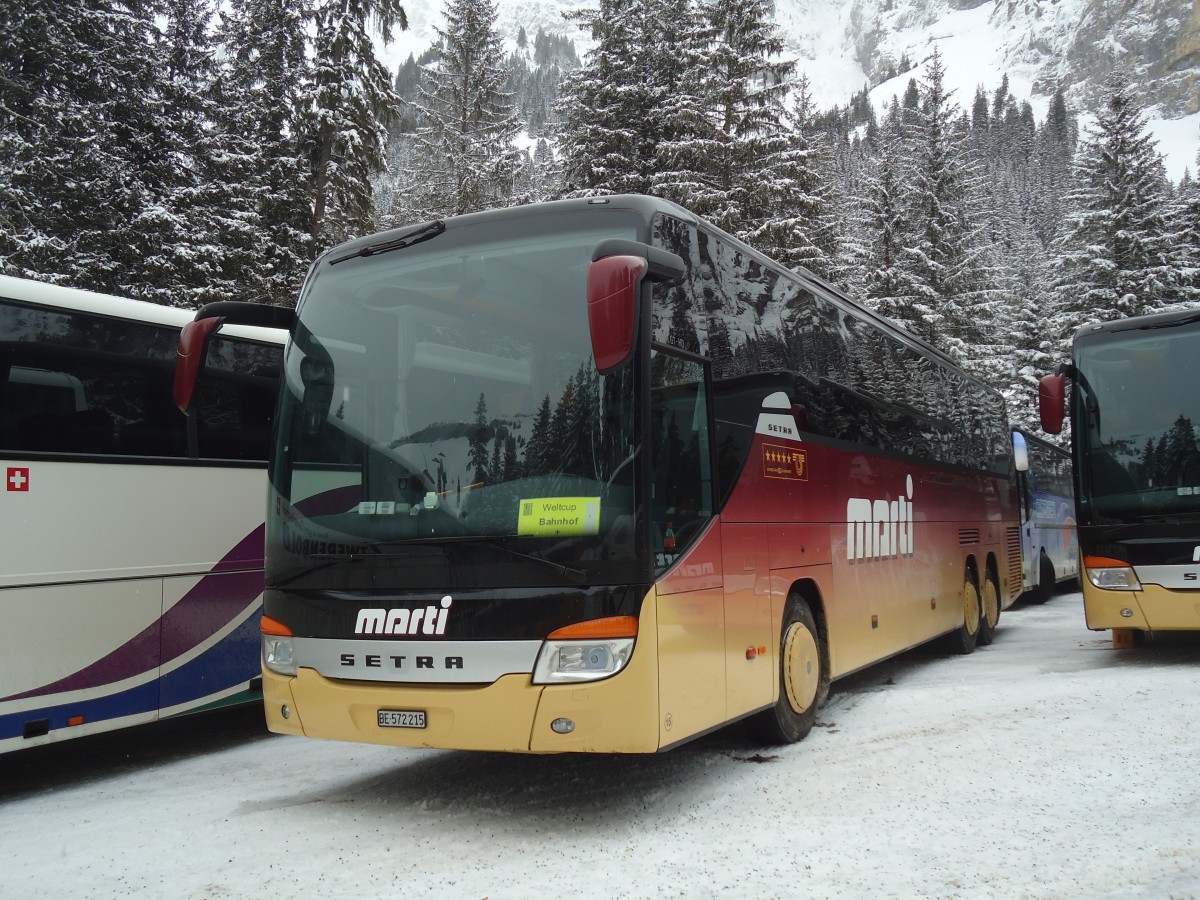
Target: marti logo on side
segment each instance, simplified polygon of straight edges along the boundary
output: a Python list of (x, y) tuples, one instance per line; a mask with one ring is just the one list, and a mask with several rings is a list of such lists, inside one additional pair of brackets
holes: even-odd
[(913, 480), (910, 474), (906, 479), (905, 495), (893, 500), (882, 499), (848, 498), (846, 507), (847, 527), (847, 560), (873, 559), (914, 555), (913, 502)]

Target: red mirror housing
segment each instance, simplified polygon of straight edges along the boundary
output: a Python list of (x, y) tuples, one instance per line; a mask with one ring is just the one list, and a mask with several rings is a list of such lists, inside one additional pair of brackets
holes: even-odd
[(1065, 408), (1065, 374), (1043, 376), (1039, 384), (1039, 408), (1041, 423), (1043, 430), (1050, 434), (1060, 434), (1063, 428)]
[(641, 283), (648, 270), (648, 263), (645, 258), (627, 255), (614, 255), (595, 260), (590, 264), (588, 272), (587, 305), (591, 340), (596, 366), (600, 374), (607, 374), (627, 362), (632, 355), (636, 334), (638, 299)]
[(203, 367), (203, 363), (209, 339), (223, 321), (220, 317), (212, 317), (190, 322), (182, 329), (177, 349), (173, 388), (175, 405), (185, 414), (189, 412), (196, 384)]

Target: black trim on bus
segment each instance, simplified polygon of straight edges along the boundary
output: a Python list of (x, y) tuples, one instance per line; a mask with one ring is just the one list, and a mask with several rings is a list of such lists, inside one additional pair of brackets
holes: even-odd
[(21, 451), (4, 448), (0, 450), (0, 460), (42, 462), (77, 463), (81, 462), (122, 465), (146, 465), (187, 467), (267, 469), (267, 460), (250, 460), (195, 457), (140, 456), (108, 454), (80, 453), (71, 453), (51, 451)]
[[(561, 587), (531, 587), (525, 586), (456, 588), (450, 585), (438, 590), (391, 591), (307, 590), (267, 589), (264, 599), (264, 614), (287, 625), (296, 637), (354, 640), (405, 641), (440, 641), (543, 640), (555, 629), (593, 619), (625, 615), (639, 617), (642, 605), (650, 590), (650, 583)], [(432, 638), (427, 635), (355, 634), (360, 609), (440, 609), (442, 597), (451, 596), (444, 634)]]
[(242, 565), (232, 568), (225, 568), (215, 571), (211, 566), (207, 568), (189, 568), (176, 571), (162, 571), (151, 574), (141, 574), (125, 576), (111, 576), (100, 578), (79, 578), (45, 581), (21, 582), (20, 589), (35, 588), (61, 587), (79, 585), (88, 586), (132, 582), (160, 581), (169, 578), (201, 578), (213, 575), (259, 573), (263, 572), (263, 565)]

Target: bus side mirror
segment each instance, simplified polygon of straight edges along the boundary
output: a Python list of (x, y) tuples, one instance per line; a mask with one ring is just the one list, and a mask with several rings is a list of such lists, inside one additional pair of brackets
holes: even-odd
[(185, 414), (189, 414), (197, 382), (201, 373), (208, 344), (212, 334), (219, 328), (223, 321), (219, 316), (191, 321), (182, 328), (178, 344), (174, 375), (173, 392), (175, 404)]
[(295, 313), (292, 309), (238, 301), (220, 301), (205, 305), (197, 312), (195, 318), (182, 329), (177, 349), (173, 391), (175, 404), (185, 414), (189, 414), (197, 382), (202, 374), (207, 347), (213, 333), (224, 324), (242, 325), (292, 330), (296, 320)]
[(637, 300), (647, 267), (646, 260), (633, 256), (610, 256), (591, 262), (588, 272), (587, 310), (592, 347), (597, 371), (604, 376), (628, 362), (632, 354), (635, 340), (638, 304)]
[(1017, 472), (1028, 472), (1029, 468), (1029, 457), (1027, 443), (1024, 436), (1018, 432), (1013, 432), (1012, 436), (1013, 446), (1014, 465)]
[(1043, 430), (1050, 434), (1058, 434), (1062, 431), (1064, 419), (1065, 401), (1065, 375), (1058, 374), (1045, 376), (1039, 382), (1039, 408), (1041, 423)]
[(653, 281), (670, 281), (682, 277), (686, 270), (683, 260), (675, 254), (636, 241), (611, 239), (600, 242), (594, 250), (587, 281), (587, 309), (593, 353), (598, 373), (607, 375), (627, 363), (632, 356), (635, 344), (642, 282), (648, 277)]

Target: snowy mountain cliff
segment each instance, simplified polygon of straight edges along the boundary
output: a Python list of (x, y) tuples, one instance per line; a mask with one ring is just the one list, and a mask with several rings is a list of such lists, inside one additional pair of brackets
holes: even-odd
[[(1108, 74), (1115, 68), (1126, 69), (1140, 89), (1172, 178), (1181, 177), (1184, 167), (1195, 169), (1195, 150), (1200, 133), (1200, 0), (934, 0), (776, 0), (775, 16), (800, 72), (808, 78), (815, 103), (822, 109), (844, 104), (866, 85), (877, 108), (903, 92), (912, 72), (892, 77), (906, 59), (919, 66), (937, 45), (960, 104), (967, 107), (978, 85), (992, 92), (1007, 74), (1013, 95), (1029, 99), (1041, 113), (1057, 85), (1063, 85), (1069, 104), (1085, 113), (1093, 109)], [(530, 36), (540, 30), (571, 37), (582, 56), (591, 40), (566, 14), (596, 5), (585, 0), (497, 0), (498, 30), (507, 45), (513, 46), (522, 27)], [(442, 14), (442, 0), (407, 0), (410, 30), (396, 34), (382, 55), (393, 70), (411, 54), (419, 55), (435, 41)]]

